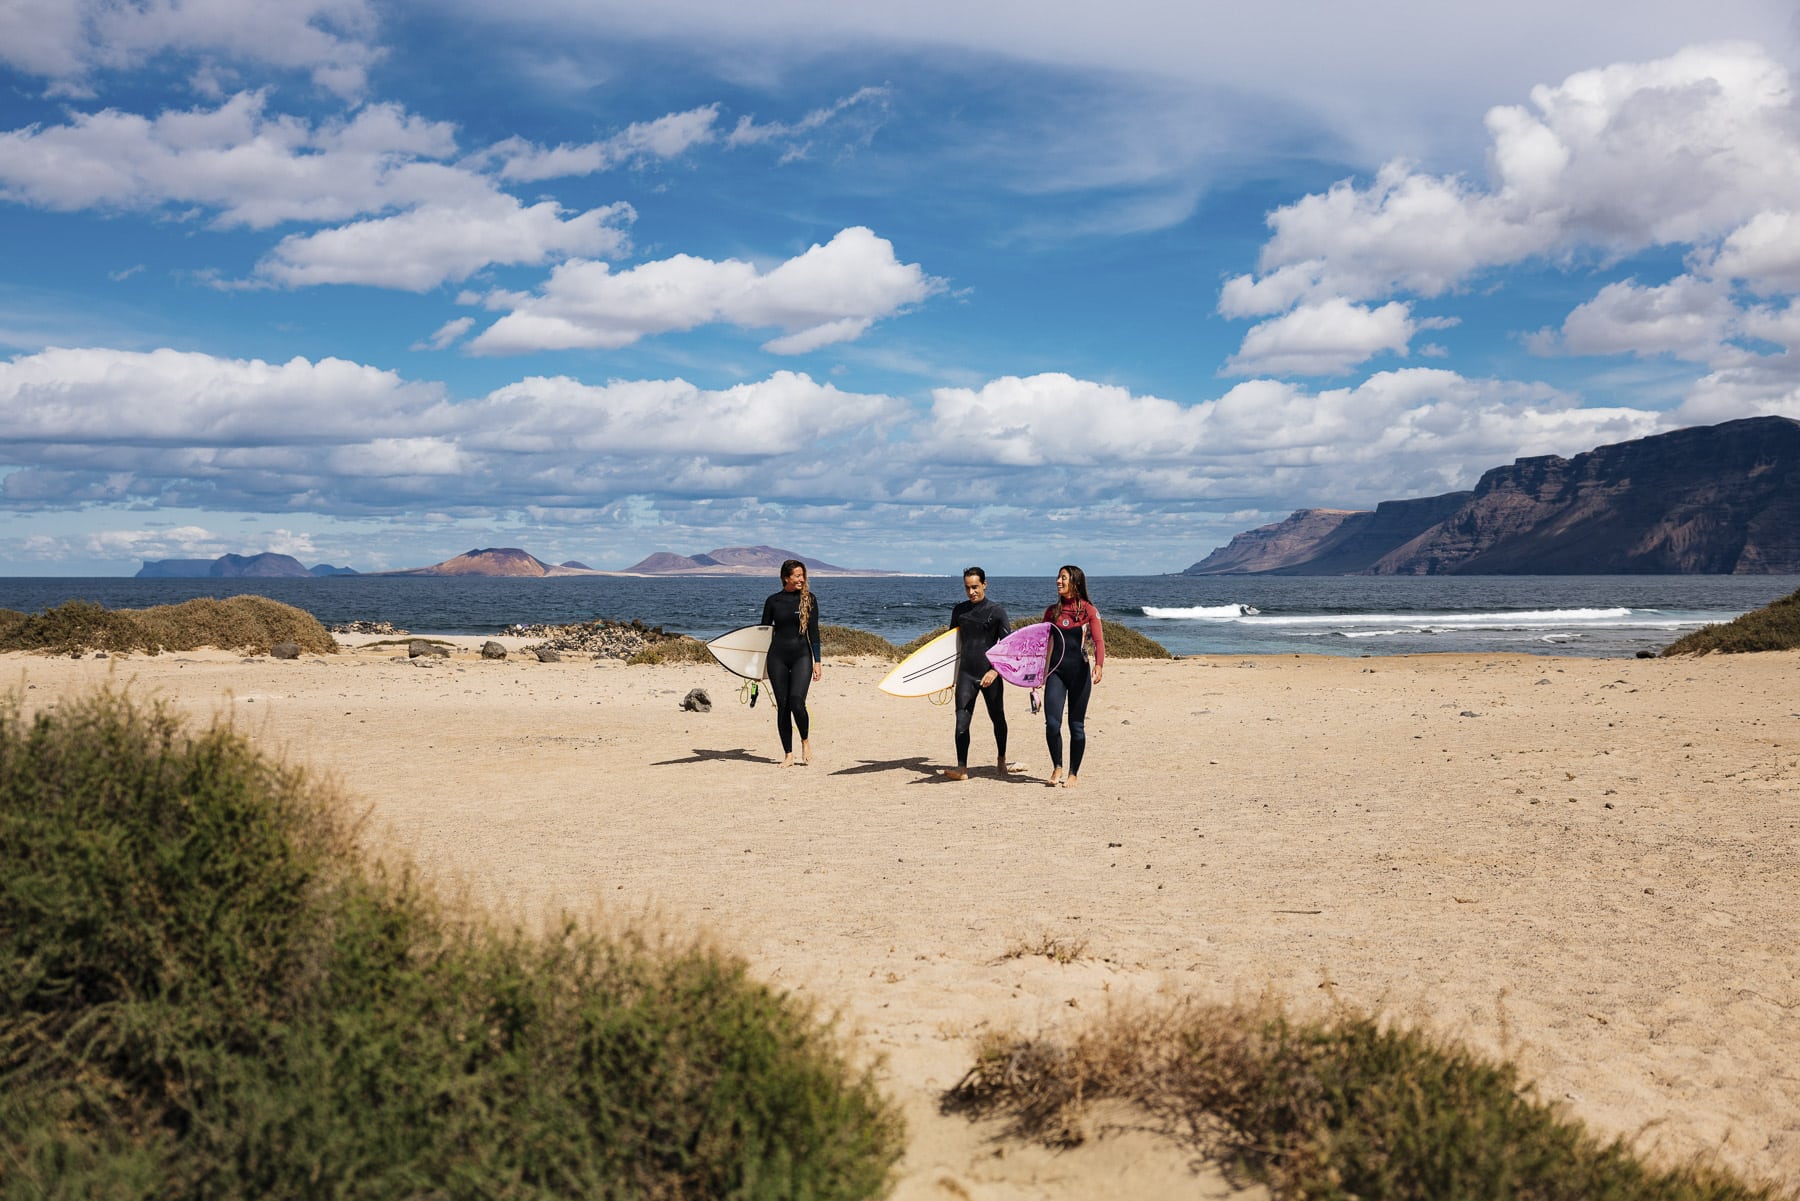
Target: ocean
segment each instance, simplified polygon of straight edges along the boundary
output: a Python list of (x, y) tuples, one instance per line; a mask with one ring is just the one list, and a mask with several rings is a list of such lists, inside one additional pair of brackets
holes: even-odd
[[(1800, 589), (1800, 576), (1305, 577), (1156, 575), (1090, 578), (1090, 594), (1104, 617), (1137, 629), (1177, 654), (1315, 653), (1352, 656), (1441, 652), (1496, 652), (1621, 658), (1661, 648), (1687, 630), (1729, 619)], [(565, 577), (542, 579), (351, 576), (305, 579), (0, 578), (0, 607), (34, 613), (76, 598), (115, 608), (139, 608), (196, 598), (257, 594), (308, 610), (327, 627), (356, 620), (385, 620), (413, 633), (498, 634), (509, 625), (633, 619), (703, 638), (758, 620), (763, 598), (779, 586), (771, 577)], [(951, 605), (962, 598), (959, 578), (905, 576), (874, 578), (817, 578), (814, 586), (825, 622), (867, 630), (900, 645), (946, 622)], [(989, 594), (1015, 617), (1038, 614), (1056, 598), (1050, 577), (994, 577)]]

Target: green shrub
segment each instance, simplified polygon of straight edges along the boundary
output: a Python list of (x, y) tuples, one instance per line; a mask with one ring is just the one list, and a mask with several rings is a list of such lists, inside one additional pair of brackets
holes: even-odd
[(677, 635), (658, 641), (648, 642), (625, 661), (630, 665), (659, 665), (715, 662), (703, 641), (684, 635)]
[(883, 1191), (900, 1146), (900, 1123), (864, 1069), (850, 1068), (834, 1033), (798, 1001), (749, 980), (744, 963), (703, 945), (660, 942), (633, 931), (606, 937), (572, 921), (541, 937), (452, 912), (410, 874), (360, 862), (342, 802), (298, 771), (268, 762), (230, 729), (190, 736), (168, 710), (105, 693), (26, 719), (15, 696), (0, 707), (0, 1197), (144, 1197), (871, 1197)]
[(1066, 1145), (1085, 1138), (1086, 1106), (1105, 1098), (1139, 1104), (1169, 1135), (1269, 1186), (1275, 1198), (1355, 1198), (1371, 1201), (1765, 1201), (1794, 1196), (1702, 1164), (1655, 1171), (1618, 1141), (1604, 1143), (1554, 1107), (1534, 1099), (1511, 1065), (1488, 1062), (1466, 1050), (1349, 1010), (1313, 1023), (1294, 1021), (1273, 1005), (1245, 1007), (1178, 1002), (1161, 1009), (1118, 1014), (1065, 1042), (994, 1033), (981, 1042), (975, 1064), (945, 1099), (953, 1109), (1010, 1115), (1014, 1134)]
[(326, 629), (308, 612), (261, 596), (243, 595), (223, 599), (199, 598), (177, 604), (136, 610), (109, 610), (91, 601), (71, 600), (35, 616), (8, 612), (0, 620), (0, 650), (36, 650), (59, 653), (99, 650), (114, 652), (143, 651), (181, 651), (209, 647), (266, 653), (275, 643), (292, 642), (312, 653), (334, 653), (339, 647)]
[(1734, 653), (1787, 650), (1800, 648), (1800, 590), (1763, 607), (1741, 615), (1730, 622), (1708, 625), (1684, 635), (1660, 652), (1665, 656), (1685, 654)]
[[(1128, 626), (1102, 618), (1102, 631), (1105, 641), (1108, 659), (1146, 659), (1150, 658), (1173, 659), (1173, 655), (1158, 643)], [(903, 658), (913, 653), (947, 631), (949, 627), (944, 624), (898, 648), (898, 657)], [(1013, 619), (1012, 628), (1017, 630), (1042, 621), (1041, 615)]]
[(820, 627), (822, 651), (825, 656), (869, 656), (892, 660), (899, 658), (899, 651), (892, 643), (876, 634), (849, 627), (827, 624)]

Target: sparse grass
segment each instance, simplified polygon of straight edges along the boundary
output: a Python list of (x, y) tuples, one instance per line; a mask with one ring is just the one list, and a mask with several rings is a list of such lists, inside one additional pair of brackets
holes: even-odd
[[(1174, 655), (1158, 643), (1128, 626), (1102, 618), (1102, 630), (1105, 640), (1108, 659), (1173, 659)], [(898, 650), (898, 657), (905, 658), (948, 630), (948, 625), (943, 625), (907, 643)], [(1011, 627), (1016, 630), (1041, 621), (1039, 615), (1014, 619)]]
[(1246, 1178), (1267, 1184), (1276, 1198), (1376, 1201), (1778, 1201), (1800, 1196), (1699, 1163), (1663, 1170), (1645, 1165), (1622, 1141), (1604, 1142), (1553, 1107), (1534, 1098), (1510, 1065), (1485, 1061), (1463, 1048), (1344, 1009), (1319, 1021), (1296, 1021), (1272, 1003), (1236, 1007), (1178, 1002), (1153, 1009), (1121, 1011), (1065, 1041), (998, 1033), (981, 1040), (975, 1065), (945, 1099), (948, 1106), (971, 1113), (1007, 1115), (1015, 1135), (1066, 1146), (1087, 1138), (1088, 1105), (1111, 1098), (1136, 1104), (1158, 1121), (1167, 1134)]
[(713, 659), (702, 641), (685, 635), (674, 635), (659, 641), (648, 642), (638, 651), (625, 660), (628, 665), (656, 665), (702, 663), (712, 663)]
[(1763, 607), (1741, 615), (1729, 622), (1705, 626), (1680, 637), (1661, 652), (1663, 656), (1686, 654), (1735, 653), (1787, 650), (1800, 648), (1800, 590)]
[(1001, 955), (1002, 960), (1039, 957), (1047, 958), (1060, 964), (1068, 964), (1080, 960), (1085, 954), (1088, 944), (1085, 938), (1063, 936), (1044, 933), (1034, 940), (1027, 938), (1012, 941)]
[(92, 601), (72, 600), (36, 615), (0, 610), (0, 650), (32, 650), (52, 653), (185, 651), (205, 647), (265, 653), (277, 643), (291, 642), (312, 653), (334, 653), (340, 648), (327, 630), (308, 612), (261, 596), (241, 595), (223, 599), (199, 598), (177, 604), (140, 609), (109, 610)]
[(867, 656), (893, 660), (900, 658), (900, 652), (892, 643), (876, 634), (849, 627), (826, 624), (820, 628), (823, 655), (829, 656)]
[(749, 979), (744, 962), (710, 947), (628, 932), (603, 937), (573, 920), (540, 937), (449, 909), (406, 871), (362, 862), (343, 801), (299, 771), (266, 760), (229, 728), (192, 734), (165, 708), (106, 692), (27, 719), (17, 694), (0, 703), (0, 1198), (112, 1197), (868, 1198), (882, 1193), (900, 1149), (900, 1121), (874, 1088), (872, 1068), (851, 1068), (835, 1033), (801, 1003)]

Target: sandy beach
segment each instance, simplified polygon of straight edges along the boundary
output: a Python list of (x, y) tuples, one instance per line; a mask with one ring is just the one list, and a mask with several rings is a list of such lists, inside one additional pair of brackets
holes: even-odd
[[(504, 913), (532, 921), (557, 908), (643, 914), (712, 930), (771, 983), (812, 998), (877, 1054), (912, 1135), (895, 1196), (904, 1199), (1236, 1196), (1170, 1142), (1126, 1129), (1065, 1153), (993, 1141), (994, 1128), (939, 1114), (939, 1097), (969, 1067), (972, 1038), (991, 1026), (1050, 1030), (1090, 1020), (1121, 1000), (1167, 994), (1227, 1000), (1274, 989), (1302, 1012), (1336, 999), (1403, 1018), (1516, 1062), (1546, 1100), (1658, 1157), (1705, 1155), (1752, 1174), (1800, 1184), (1800, 652), (1673, 661), (1470, 656), (1204, 658), (1110, 664), (1090, 710), (1088, 759), (1078, 789), (1049, 789), (1041, 721), (1010, 691), (1011, 755), (1029, 775), (997, 777), (985, 712), (976, 712), (973, 779), (948, 783), (952, 711), (878, 693), (885, 663), (831, 660), (812, 692), (815, 762), (783, 772), (771, 706), (741, 707), (733, 680), (718, 668), (480, 659), (471, 638), (423, 667), (392, 645), (285, 661), (213, 651), (76, 659), (8, 654), (0, 668), (33, 710), (111, 680), (207, 719), (226, 713), (268, 750), (313, 767), (368, 804), (371, 846), (395, 848)], [(1072, 963), (1016, 952), (1050, 940), (1084, 949)], [(694, 686), (710, 691), (711, 713), (682, 712), (678, 702)]]

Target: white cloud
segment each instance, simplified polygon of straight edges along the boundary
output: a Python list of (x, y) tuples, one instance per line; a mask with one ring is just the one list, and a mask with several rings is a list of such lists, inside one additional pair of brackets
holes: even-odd
[(470, 443), (514, 453), (568, 450), (614, 455), (661, 453), (739, 458), (781, 455), (816, 446), (843, 433), (870, 429), (899, 415), (897, 403), (888, 397), (845, 392), (799, 373), (778, 372), (765, 380), (716, 391), (697, 388), (684, 380), (618, 381), (595, 387), (567, 377), (532, 377), (495, 391), (476, 406), (480, 413), (468, 436)]
[(1379, 298), (1399, 291), (1436, 296), (1485, 269), (1592, 247), (1611, 253), (1722, 238), (1767, 210), (1784, 210), (1800, 187), (1800, 130), (1787, 71), (1754, 44), (1692, 46), (1666, 58), (1575, 73), (1558, 85), (1533, 88), (1530, 107), (1502, 106), (1489, 111), (1491, 183), (1484, 187), (1459, 177), (1419, 174), (1402, 162), (1390, 162), (1366, 189), (1348, 181), (1277, 210), (1268, 219), (1273, 232), (1259, 259), (1260, 278), (1243, 277), (1227, 282), (1219, 307), (1228, 316), (1266, 315), (1305, 300)]
[[(553, 34), (559, 46), (580, 45), (600, 54), (647, 38), (672, 42), (738, 78), (782, 79), (827, 58), (854, 61), (867, 53), (916, 54), (933, 64), (975, 60), (991, 82), (994, 72), (1029, 62), (1071, 74), (1143, 81), (1160, 93), (1186, 88), (1235, 93), (1239, 111), (1303, 119), (1363, 161), (1402, 151), (1416, 155), (1444, 148), (1493, 101), (1588, 63), (1650, 57), (1701, 39), (1742, 38), (1779, 46), (1791, 38), (1789, 7), (1771, 0), (1597, 0), (1574, 6), (1560, 0), (1519, 0), (1502, 8), (1396, 0), (1370, 0), (1354, 5), (1322, 5), (1313, 0), (1269, 0), (1257, 5), (1171, 5), (1165, 0), (1121, 0), (1102, 6), (1078, 0), (1042, 0), (1022, 22), (1015, 7), (953, 0), (919, 0), (905, 5), (821, 4), (813, 0), (776, 0), (751, 6), (719, 0), (646, 4), (632, 0), (548, 0), (522, 9), (472, 0), (439, 0), (459, 20)], [(1253, 144), (1266, 141), (1267, 122), (1243, 122), (1236, 140)]]
[(283, 69), (306, 71), (319, 86), (346, 97), (359, 95), (366, 85), (366, 73), (385, 53), (371, 42), (378, 22), (369, 0), (137, 0), (132, 4), (107, 0), (10, 0), (0, 7), (0, 60), (19, 70), (51, 80), (56, 90), (74, 94), (87, 92), (96, 71), (137, 67), (163, 54), (198, 56), (216, 55)]
[(286, 221), (326, 222), (389, 209), (491, 196), (492, 182), (471, 172), (428, 160), (447, 157), (455, 152), (454, 126), (417, 117), (389, 103), (364, 106), (352, 118), (311, 124), (298, 118), (266, 114), (264, 94), (245, 92), (213, 108), (165, 112), (153, 119), (112, 110), (72, 116), (66, 125), (18, 129), (0, 134), (0, 197), (52, 209), (147, 209), (197, 206), (214, 211), (217, 225), (263, 228)]
[[(1471, 379), (1443, 370), (1415, 368), (1379, 373), (1353, 387), (1314, 392), (1272, 379), (1247, 381), (1214, 400), (1187, 405), (1061, 374), (1001, 378), (978, 388), (937, 388), (919, 436), (927, 460), (1011, 470), (1060, 496), (1187, 499), (1303, 495), (1313, 504), (1358, 504), (1467, 487), (1481, 471), (1520, 455), (1573, 452), (1666, 429), (1664, 414), (1625, 408), (1577, 408), (1573, 400), (1546, 386)], [(945, 482), (915, 494), (944, 499)]]
[(890, 88), (870, 85), (827, 106), (810, 111), (794, 123), (775, 122), (759, 123), (749, 116), (741, 117), (727, 138), (727, 144), (733, 146), (751, 145), (772, 142), (797, 143), (806, 135), (825, 127), (849, 111), (864, 107), (874, 109), (879, 114), (885, 113), (890, 97)]
[(1720, 278), (1742, 280), (1761, 293), (1800, 291), (1800, 216), (1785, 208), (1759, 213), (1729, 235), (1710, 265), (1710, 272)]
[(475, 323), (475, 318), (465, 316), (447, 321), (429, 337), (413, 344), (411, 350), (444, 350), (462, 338)]
[(353, 437), (404, 416), (408, 422), (424, 421), (442, 394), (436, 386), (403, 382), (395, 373), (337, 359), (310, 361), (300, 358), (277, 364), (256, 360), (227, 360), (204, 354), (163, 349), (145, 353), (102, 349), (52, 349), (0, 363), (0, 444), (59, 443), (178, 445), (197, 443), (220, 448), (268, 443), (298, 444)]
[(1246, 335), (1238, 352), (1227, 362), (1225, 370), (1229, 374), (1340, 375), (1382, 351), (1405, 355), (1416, 327), (1408, 305), (1394, 301), (1374, 309), (1335, 298), (1322, 303), (1302, 305), (1280, 317), (1255, 325)]
[(1705, 362), (1718, 353), (1724, 341), (1732, 334), (1737, 314), (1727, 289), (1713, 282), (1685, 274), (1663, 285), (1645, 287), (1630, 279), (1607, 285), (1591, 300), (1577, 307), (1563, 322), (1559, 346), (1567, 353), (1585, 355), (1636, 354), (1642, 356), (1665, 354)]
[(477, 398), (450, 403), (437, 385), (405, 382), (389, 372), (336, 360), (274, 364), (163, 350), (147, 354), (89, 348), (48, 351), (0, 363), (0, 464), (11, 468), (0, 481), (0, 502), (19, 510), (125, 504), (262, 511), (460, 513), (591, 507), (626, 493), (829, 496), (877, 489), (877, 447), (906, 409), (891, 397), (850, 392), (789, 372), (715, 391), (678, 380), (620, 381), (596, 387), (567, 377), (529, 378)]
[(630, 246), (628, 236), (619, 226), (636, 218), (631, 206), (620, 203), (571, 215), (552, 200), (525, 207), (509, 195), (493, 194), (458, 205), (426, 205), (398, 215), (283, 239), (257, 267), (257, 276), (290, 287), (324, 284), (362, 284), (421, 292), (450, 281), (459, 281), (492, 264), (538, 264), (568, 255), (620, 255)]
[(586, 175), (645, 160), (676, 158), (695, 146), (715, 142), (719, 105), (713, 104), (686, 111), (668, 114), (650, 121), (634, 123), (618, 134), (603, 141), (575, 145), (563, 144), (549, 149), (516, 137), (497, 144), (478, 157), (483, 161), (500, 161), (499, 177), (511, 181), (533, 181), (559, 177)]
[(873, 322), (926, 299), (943, 286), (916, 265), (898, 262), (891, 243), (863, 227), (853, 227), (764, 273), (743, 260), (712, 261), (682, 254), (615, 273), (605, 263), (577, 260), (559, 265), (537, 295), (495, 291), (486, 298), (488, 308), (510, 310), (470, 344), (476, 353), (501, 354), (551, 349), (624, 347), (647, 335), (723, 323), (749, 328), (777, 327), (789, 333), (768, 346), (772, 351), (792, 353), (860, 335)]

